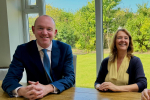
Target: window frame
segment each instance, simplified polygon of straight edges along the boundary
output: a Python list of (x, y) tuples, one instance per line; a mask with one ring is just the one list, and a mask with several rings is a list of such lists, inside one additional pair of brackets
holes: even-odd
[(22, 12), (23, 16), (22, 14), (23, 18), (23, 27), (24, 37), (24, 41), (25, 43), (30, 41), (29, 32), (29, 27), (28, 14), (32, 14), (36, 13), (40, 15), (39, 16), (47, 14), (46, 13), (45, 4), (45, 0), (36, 0), (36, 5), (31, 5), (31, 0), (22, 0), (22, 10), (23, 14)]

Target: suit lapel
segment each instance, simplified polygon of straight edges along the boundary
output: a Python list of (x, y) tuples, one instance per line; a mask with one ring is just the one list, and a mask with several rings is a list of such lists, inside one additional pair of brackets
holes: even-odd
[[(45, 73), (44, 69), (40, 56), (36, 43), (36, 41), (32, 41), (34, 42), (32, 43), (30, 51), (31, 51), (30, 54), (32, 58), (33, 59), (35, 64), (37, 65), (32, 67), (35, 67), (36, 70), (38, 67), (38, 71), (39, 70), (41, 74)], [(59, 60), (60, 56), (60, 51), (59, 47), (57, 43), (58, 42), (54, 40), (51, 42), (53, 42), (52, 46), (51, 59), (51, 67), (52, 71), (51, 69), (52, 73), (51, 72), (52, 76), (52, 77), (54, 80), (55, 82), (55, 77), (53, 73), (52, 75), (53, 71), (52, 70), (56, 68), (58, 65)]]
[(44, 73), (44, 70), (42, 62), (40, 56), (36, 43), (36, 41), (33, 41), (32, 45), (30, 51), (31, 49), (31, 57), (33, 58), (34, 62), (36, 65), (38, 69), (41, 73)]

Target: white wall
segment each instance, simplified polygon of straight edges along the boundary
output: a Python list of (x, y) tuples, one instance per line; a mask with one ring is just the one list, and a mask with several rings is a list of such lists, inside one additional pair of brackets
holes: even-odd
[(8, 67), (10, 63), (11, 59), (10, 56), (10, 52), (9, 37), (8, 26), (7, 13), (7, 9), (6, 0), (1, 0), (0, 3), (1, 1), (0, 6), (0, 67)]
[[(9, 67), (9, 66), (11, 62), (12, 58), (17, 46), (20, 44), (24, 43), (23, 33), (23, 29), (22, 12), (22, 8), (21, 1), (23, 0), (0, 0), (0, 31), (1, 29), (0, 34), (0, 67)], [(23, 77), (22, 81), (25, 82), (27, 77)], [(25, 72), (24, 75), (25, 76)]]
[(12, 57), (15, 51), (17, 46), (20, 44), (24, 43), (23, 40), (24, 40), (23, 37), (23, 30), (22, 15), (21, 0), (7, 0), (7, 15), (8, 21), (9, 39), (10, 49), (11, 59), (12, 61)]
[(0, 7), (0, 28), (1, 32), (0, 33), (0, 56), (1, 54), (0, 59), (0, 67), (8, 67), (12, 59), (14, 53), (17, 46), (18, 45), (24, 43), (23, 34), (23, 28), (22, 19), (22, 15), (21, 0), (1, 0)]

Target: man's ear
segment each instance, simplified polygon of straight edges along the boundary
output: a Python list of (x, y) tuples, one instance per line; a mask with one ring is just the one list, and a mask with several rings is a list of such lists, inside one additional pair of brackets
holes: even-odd
[(57, 29), (55, 29), (54, 35), (55, 37), (57, 33)]
[(34, 35), (35, 28), (36, 27), (32, 26), (32, 31)]

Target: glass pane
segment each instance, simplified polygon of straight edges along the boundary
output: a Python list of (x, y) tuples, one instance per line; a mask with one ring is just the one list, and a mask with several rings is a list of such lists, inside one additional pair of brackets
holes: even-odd
[(32, 26), (34, 26), (35, 19), (40, 15), (36, 14), (28, 14), (29, 27), (30, 40), (31, 42), (31, 40), (35, 40), (36, 39), (35, 36), (32, 31)]
[(31, 5), (36, 5), (36, 0), (29, 0)]
[(46, 0), (46, 14), (52, 17), (55, 21), (57, 30), (58, 30), (57, 37), (56, 35), (55, 39), (66, 43), (71, 45), (72, 46), (73, 54), (77, 55), (76, 77), (76, 87), (85, 87), (94, 88), (94, 83), (96, 75), (96, 51), (95, 53), (96, 45), (96, 37), (95, 18), (95, 4), (94, 0)]
[[(147, 78), (148, 84), (148, 88), (150, 88), (150, 73), (149, 75), (150, 68), (148, 62), (150, 60), (148, 60), (150, 56), (147, 51), (149, 51), (150, 49), (150, 38), (149, 40), (150, 34), (150, 12), (150, 1), (148, 0), (103, 0), (103, 16), (104, 40), (104, 53), (107, 54), (109, 53), (109, 49), (111, 41), (111, 40), (113, 36), (119, 28), (124, 28), (128, 30), (131, 35), (133, 40), (134, 54), (136, 56), (140, 58), (142, 62), (144, 69), (145, 74)], [(147, 54), (143, 54), (144, 53), (145, 53)], [(146, 38), (147, 37), (149, 38)]]
[[(150, 4), (149, 0), (116, 0), (116, 2), (108, 0), (103, 0), (103, 19), (104, 37), (104, 48), (107, 49), (109, 48), (113, 34), (117, 31), (118, 28), (125, 28), (132, 33), (137, 33), (139, 32), (133, 32), (136, 30), (132, 30), (135, 28), (130, 28), (131, 24), (136, 23), (136, 21), (139, 21), (137, 26), (141, 24), (139, 20), (143, 21), (142, 20), (142, 17), (148, 17), (150, 14)], [(138, 46), (135, 46), (135, 51), (140, 51)], [(141, 30), (138, 27), (136, 31)], [(142, 51), (145, 51), (143, 50), (142, 50), (142, 46), (140, 46)], [(141, 16), (138, 15), (140, 14)], [(144, 44), (143, 41), (142, 43)], [(134, 34), (130, 34), (132, 35)], [(138, 43), (136, 44), (138, 45)], [(134, 19), (134, 22), (133, 21)], [(142, 39), (141, 40), (142, 42)]]

